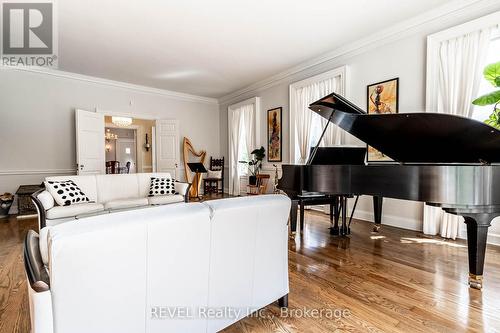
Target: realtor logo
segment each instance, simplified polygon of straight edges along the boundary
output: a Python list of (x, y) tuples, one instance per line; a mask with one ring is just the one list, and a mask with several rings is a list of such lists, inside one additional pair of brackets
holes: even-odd
[(56, 67), (57, 61), (56, 51), (57, 49), (56, 29), (54, 13), (54, 4), (51, 2), (42, 2), (28, 3), (22, 2), (4, 1), (2, 4), (2, 35), (2, 65), (17, 66), (37, 66)]

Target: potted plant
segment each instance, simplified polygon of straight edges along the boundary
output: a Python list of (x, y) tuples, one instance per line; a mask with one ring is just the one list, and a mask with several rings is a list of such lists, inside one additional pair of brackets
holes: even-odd
[[(472, 103), (479, 106), (494, 105), (493, 110), (491, 114), (487, 120), (485, 120), (485, 123), (500, 130), (500, 89), (494, 91), (475, 99)], [(483, 72), (484, 78), (492, 84), (496, 88), (500, 88), (500, 62), (497, 62), (486, 66)]]
[(248, 161), (239, 161), (239, 163), (248, 164), (248, 169), (250, 174), (249, 179), (249, 184), (252, 185), (257, 185), (257, 176), (259, 173), (259, 171), (262, 167), (262, 162), (265, 157), (265, 149), (262, 145), (259, 149), (254, 149), (251, 153), (252, 158)]

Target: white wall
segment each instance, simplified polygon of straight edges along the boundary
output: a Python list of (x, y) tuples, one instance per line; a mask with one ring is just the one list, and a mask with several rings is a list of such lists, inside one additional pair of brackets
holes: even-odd
[[(234, 98), (229, 95), (220, 106), (221, 152), (227, 156), (228, 152), (227, 123), (227, 106), (244, 99), (256, 96), (261, 98), (261, 111), (264, 115), (269, 108), (283, 106), (283, 124), (289, 124), (289, 84), (347, 64), (349, 71), (347, 97), (362, 108), (366, 110), (366, 85), (397, 77), (400, 79), (399, 96), (399, 112), (424, 111), (425, 107), (426, 37), (430, 34), (490, 13), (491, 9), (486, 10), (465, 12), (458, 15), (450, 15), (431, 22), (427, 22), (410, 34), (405, 31), (405, 37), (400, 38), (392, 36), (390, 41), (377, 41), (365, 47), (361, 50), (357, 49), (323, 63), (291, 75), (279, 80), (277, 84), (267, 84), (265, 87), (246, 92)], [(409, 229), (422, 230), (422, 203), (390, 199), (385, 199), (383, 210), (383, 223)], [(370, 197), (365, 196), (360, 199), (357, 210), (357, 217), (366, 220), (373, 220), (373, 211)], [(283, 159), (284, 164), (289, 162), (289, 126), (284, 126)], [(500, 220), (490, 229), (491, 239), (500, 244)], [(266, 129), (265, 116), (261, 116), (261, 142), (266, 148)], [(351, 137), (347, 143), (360, 142)], [(500, 2), (495, 8), (500, 11)]]
[[(130, 113), (139, 118), (143, 115), (153, 116), (159, 119), (178, 119), (180, 126), (180, 146), (184, 136), (189, 137), (196, 148), (206, 150), (208, 155), (218, 156), (220, 148), (218, 133), (219, 129), (219, 111), (215, 101), (209, 102), (183, 99), (152, 92), (146, 92), (136, 89), (120, 87), (114, 85), (33, 72), (0, 68), (0, 192), (15, 192), (20, 184), (39, 184), (45, 176), (56, 174), (71, 174), (75, 172), (76, 155), (75, 150), (75, 125), (74, 112), (75, 108), (93, 111), (97, 108), (108, 111)], [(183, 169), (179, 169), (179, 175), (183, 176)]]

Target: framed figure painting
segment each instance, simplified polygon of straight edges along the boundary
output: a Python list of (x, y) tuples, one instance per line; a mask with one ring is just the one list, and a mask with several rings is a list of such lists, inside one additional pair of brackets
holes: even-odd
[(268, 144), (268, 162), (281, 162), (282, 160), (282, 107), (278, 107), (267, 111), (267, 122)]
[[(367, 110), (368, 114), (383, 114), (398, 113), (399, 91), (399, 78), (396, 78), (384, 81), (373, 84), (367, 86)], [(368, 153), (367, 156), (367, 162), (392, 162), (393, 160), (381, 152), (370, 146), (367, 146)]]

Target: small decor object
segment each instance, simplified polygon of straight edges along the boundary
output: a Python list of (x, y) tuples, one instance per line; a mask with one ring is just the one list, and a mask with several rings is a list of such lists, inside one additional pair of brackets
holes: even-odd
[(149, 153), (149, 151), (151, 147), (151, 146), (148, 139), (148, 135), (146, 132), (145, 137), (145, 142), (144, 147), (147, 153), (148, 151)]
[[(485, 95), (481, 96), (473, 101), (472, 104), (479, 106), (493, 105), (493, 110), (489, 117), (485, 122), (487, 124), (500, 130), (500, 89), (498, 89)], [(500, 88), (500, 61), (486, 66), (483, 72), (484, 77), (487, 81), (491, 83), (494, 88)]]
[(265, 157), (265, 148), (261, 146), (261, 147), (252, 151), (251, 154), (252, 157), (250, 161), (239, 161), (239, 163), (248, 164), (248, 169), (250, 174), (249, 179), (249, 185), (256, 185), (257, 183), (257, 176), (259, 172), (262, 167), (262, 162)]
[(14, 198), (14, 196), (10, 193), (5, 193), (2, 195), (0, 195), (0, 218), (4, 218), (8, 216), (8, 213), (11, 206), (13, 202)]
[(282, 162), (282, 107), (277, 108), (268, 110), (267, 116), (268, 146), (268, 162)]
[[(367, 86), (367, 110), (368, 114), (373, 114), (377, 115), (386, 114), (398, 113), (399, 91), (399, 78), (395, 78), (393, 79), (373, 84)], [(393, 160), (371, 146), (367, 146), (368, 153), (367, 158), (367, 162), (391, 162)]]
[(175, 187), (174, 180), (170, 178), (155, 177), (151, 177), (150, 189), (149, 194), (150, 197), (156, 196), (171, 195), (175, 194)]
[(61, 206), (67, 206), (75, 204), (87, 203), (91, 201), (85, 194), (71, 179), (67, 181), (45, 181), (45, 186), (47, 190), (53, 197), (57, 204)]

